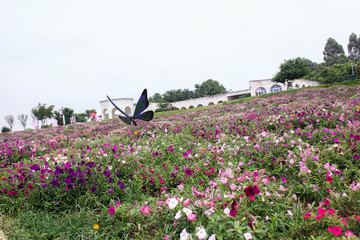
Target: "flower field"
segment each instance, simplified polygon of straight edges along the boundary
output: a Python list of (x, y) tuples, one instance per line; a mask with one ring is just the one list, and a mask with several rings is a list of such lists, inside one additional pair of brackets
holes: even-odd
[(139, 122), (137, 127), (126, 125), (117, 120), (108, 122), (79, 124), (35, 131), (0, 135), (0, 211), (3, 223), (1, 227), (10, 239), (228, 239), (358, 239), (360, 230), (360, 88), (352, 86), (339, 86), (330, 88), (305, 89), (290, 93), (282, 93), (235, 104), (221, 106), (205, 110), (156, 118), (150, 122)]

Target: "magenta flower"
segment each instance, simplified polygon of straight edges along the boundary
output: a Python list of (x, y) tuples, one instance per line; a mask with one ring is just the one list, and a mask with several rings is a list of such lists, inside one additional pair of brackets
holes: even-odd
[(327, 210), (319, 207), (318, 209), (318, 213), (320, 216), (324, 216), (327, 211)]
[(109, 210), (109, 214), (112, 215), (116, 214), (115, 213), (115, 209), (112, 205), (108, 210)]
[(308, 211), (303, 218), (306, 219), (311, 217), (311, 211)]
[(331, 176), (327, 175), (326, 177), (326, 181), (330, 183), (334, 180), (333, 179)]
[(335, 225), (336, 226), (331, 227), (333, 228), (329, 227), (328, 226), (328, 231), (332, 233), (336, 236), (341, 235), (342, 233), (342, 228)]

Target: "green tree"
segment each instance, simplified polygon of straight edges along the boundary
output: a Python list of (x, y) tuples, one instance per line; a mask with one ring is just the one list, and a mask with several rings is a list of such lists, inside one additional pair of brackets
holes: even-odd
[(54, 118), (58, 121), (58, 125), (63, 125), (63, 113), (65, 116), (65, 125), (70, 124), (70, 117), (73, 115), (74, 111), (75, 110), (66, 107), (58, 111), (54, 111)]
[(209, 79), (199, 84), (201, 85), (197, 84), (195, 86), (195, 96), (198, 97), (209, 96), (226, 92), (226, 88), (216, 80)]
[(347, 62), (346, 61), (347, 59), (345, 55), (343, 47), (334, 39), (329, 37), (323, 51), (324, 58), (323, 58), (327, 66), (330, 66), (334, 64)]
[[(98, 112), (94, 109), (89, 109), (91, 110), (85, 110), (86, 118), (86, 120), (87, 122), (90, 118), (90, 114), (92, 113), (96, 113)], [(79, 120), (78, 122), (80, 122)]]
[(352, 33), (349, 37), (349, 42), (347, 46), (348, 50), (348, 57), (351, 61), (352, 60), (360, 58), (360, 36), (358, 39), (355, 33)]
[(286, 60), (279, 67), (280, 71), (272, 78), (272, 81), (282, 83), (287, 85), (287, 89), (290, 89), (289, 88), (295, 80), (301, 78), (310, 73), (310, 68), (307, 61), (299, 57), (295, 59), (292, 59)]
[(46, 120), (52, 117), (53, 116), (53, 112), (52, 112), (54, 108), (54, 105), (50, 105), (48, 108), (46, 104), (43, 104), (39, 103), (38, 106), (32, 109), (32, 113), (35, 118), (36, 118), (39, 122), (40, 120), (42, 125), (46, 123)]
[(163, 101), (163, 98), (160, 93), (156, 93), (151, 97), (149, 98), (149, 102), (159, 102)]
[(76, 117), (76, 121), (79, 122), (86, 122), (88, 120), (89, 116), (85, 113), (75, 113), (72, 115)]

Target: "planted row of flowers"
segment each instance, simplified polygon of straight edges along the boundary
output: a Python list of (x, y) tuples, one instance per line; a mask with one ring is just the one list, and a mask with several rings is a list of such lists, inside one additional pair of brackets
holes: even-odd
[[(301, 239), (318, 239), (339, 237), (354, 238), (360, 234), (360, 206), (358, 202), (360, 196), (359, 161), (360, 131), (360, 90), (355, 87), (338, 87), (327, 89), (309, 89), (291, 93), (284, 93), (266, 98), (259, 98), (239, 104), (225, 105), (207, 110), (158, 118), (149, 123), (140, 123), (137, 127), (124, 125), (117, 121), (87, 124), (79, 124), (33, 132), (0, 135), (0, 205), (3, 214), (12, 214), (34, 208), (50, 211), (64, 211), (79, 206), (91, 209), (100, 208), (119, 222), (135, 222), (147, 226), (145, 233), (160, 239)], [(133, 227), (128, 233), (140, 231)], [(97, 231), (101, 231), (101, 224), (97, 223)]]

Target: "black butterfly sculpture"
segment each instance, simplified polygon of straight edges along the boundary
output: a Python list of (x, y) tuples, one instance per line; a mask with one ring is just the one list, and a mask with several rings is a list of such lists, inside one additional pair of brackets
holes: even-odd
[(126, 124), (131, 125), (131, 121), (136, 127), (137, 125), (135, 119), (139, 119), (145, 121), (149, 121), (153, 119), (154, 113), (155, 112), (151, 111), (142, 112), (149, 106), (149, 102), (147, 96), (147, 91), (148, 90), (144, 89), (137, 103), (133, 116), (130, 116), (123, 111), (107, 96), (107, 97), (110, 101), (124, 116), (119, 116), (120, 119), (126, 123)]

